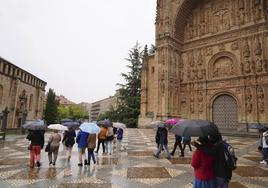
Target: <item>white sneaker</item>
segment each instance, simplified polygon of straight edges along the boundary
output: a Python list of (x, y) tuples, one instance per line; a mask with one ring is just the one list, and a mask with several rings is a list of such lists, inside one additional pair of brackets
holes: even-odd
[(266, 164), (268, 163), (264, 160), (260, 161), (260, 164)]

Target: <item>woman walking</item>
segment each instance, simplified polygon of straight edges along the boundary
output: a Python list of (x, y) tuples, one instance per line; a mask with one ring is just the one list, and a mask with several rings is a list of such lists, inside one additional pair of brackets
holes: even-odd
[(94, 152), (98, 154), (99, 149), (100, 145), (101, 144), (102, 144), (103, 152), (104, 155), (105, 151), (105, 145), (104, 143), (106, 138), (107, 130), (106, 128), (102, 126), (99, 133), (98, 134), (98, 141), (97, 150)]
[(106, 137), (107, 148), (107, 152), (110, 156), (112, 153), (112, 144), (114, 137), (113, 127), (109, 127), (107, 128)]
[(26, 138), (30, 141), (31, 141), (31, 143), (29, 147), (30, 153), (30, 168), (34, 168), (35, 164), (35, 160), (36, 162), (37, 167), (41, 167), (40, 158), (41, 149), (43, 148), (44, 144), (44, 131), (40, 130), (33, 130), (35, 131), (29, 130), (29, 133)]
[(73, 146), (75, 142), (75, 140), (76, 134), (74, 129), (73, 128), (69, 128), (69, 130), (64, 132), (64, 134), (62, 142), (64, 144), (67, 155), (67, 158), (69, 162), (70, 160)]
[[(197, 148), (193, 155), (191, 164), (194, 169), (195, 179), (194, 184), (194, 188), (216, 188), (216, 177), (214, 172), (214, 168), (215, 157), (211, 155), (209, 155), (202, 151), (201, 149)], [(204, 147), (211, 148), (212, 146), (213, 145), (209, 144), (209, 140), (208, 137), (199, 137), (198, 140), (201, 144)]]
[(87, 145), (88, 149), (88, 161), (87, 165), (90, 165), (91, 157), (92, 159), (94, 164), (96, 164), (96, 162), (94, 154), (94, 150), (96, 146), (96, 136), (97, 138), (96, 134), (89, 134), (88, 138), (87, 142), (88, 140), (88, 147)]
[[(56, 164), (56, 162), (58, 154), (59, 146), (60, 146), (61, 136), (58, 132), (58, 130), (54, 130), (52, 135), (50, 137), (48, 142), (50, 143), (50, 148), (48, 152), (49, 165), (53, 164), (54, 167)], [(53, 156), (53, 161), (52, 158), (52, 154)]]

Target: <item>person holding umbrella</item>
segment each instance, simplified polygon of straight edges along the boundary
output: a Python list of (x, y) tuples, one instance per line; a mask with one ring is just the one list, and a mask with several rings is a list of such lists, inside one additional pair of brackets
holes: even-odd
[(96, 138), (97, 138), (96, 134), (89, 134), (87, 142), (88, 142), (88, 147), (87, 145), (88, 151), (88, 164), (86, 165), (90, 165), (91, 157), (92, 159), (94, 164), (96, 164), (96, 158), (95, 160), (94, 150), (96, 146)]
[[(53, 130), (53, 134), (50, 137), (48, 141), (50, 144), (50, 148), (48, 152), (49, 165), (53, 164), (54, 167), (56, 165), (57, 155), (58, 157), (58, 152), (61, 140), (61, 136), (58, 132), (58, 130)], [(52, 154), (53, 156), (53, 161), (52, 158)]]
[(166, 128), (165, 128), (163, 124), (163, 126), (159, 125), (158, 128), (157, 132), (158, 130), (159, 132), (159, 146), (157, 151), (155, 155), (154, 153), (154, 157), (159, 158), (159, 156), (163, 148), (164, 147), (166, 151), (166, 158), (168, 159), (172, 158), (170, 156), (168, 145), (168, 132)]
[(40, 158), (41, 149), (43, 149), (44, 143), (44, 130), (29, 130), (29, 132), (26, 138), (30, 141), (31, 141), (31, 143), (29, 147), (30, 153), (30, 168), (34, 168), (35, 164), (35, 160), (36, 162), (37, 167), (41, 167)]
[(107, 131), (107, 127), (106, 129), (103, 125), (100, 129), (100, 131), (98, 135), (98, 141), (97, 150), (94, 152), (98, 154), (99, 148), (101, 143), (102, 144), (103, 152), (104, 155), (105, 151), (105, 142)]
[(75, 130), (71, 127), (70, 126), (69, 130), (65, 131), (64, 134), (62, 142), (64, 145), (66, 150), (67, 156), (68, 161), (70, 161), (70, 160), (73, 146), (75, 142), (75, 139), (76, 135)]
[(81, 126), (80, 129), (80, 130), (76, 138), (76, 142), (78, 145), (79, 161), (78, 166), (82, 166), (83, 164), (82, 165), (83, 155), (84, 157), (84, 165), (87, 165), (88, 163), (88, 162), (85, 156), (85, 149), (86, 149), (88, 144), (87, 140), (89, 135), (90, 134), (81, 130)]
[(27, 120), (25, 124), (21, 125), (24, 126), (22, 127), (28, 130), (29, 132), (26, 138), (27, 139), (31, 142), (28, 148), (30, 151), (30, 167), (33, 168), (34, 168), (35, 164), (35, 160), (36, 162), (37, 167), (41, 167), (40, 158), (41, 149), (43, 148), (44, 144), (44, 135), (46, 127), (46, 126), (43, 120)]

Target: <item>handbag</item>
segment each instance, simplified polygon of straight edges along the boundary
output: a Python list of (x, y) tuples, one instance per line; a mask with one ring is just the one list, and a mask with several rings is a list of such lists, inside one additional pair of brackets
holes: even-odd
[(45, 152), (49, 152), (50, 151), (50, 147), (51, 143), (50, 142), (46, 145)]

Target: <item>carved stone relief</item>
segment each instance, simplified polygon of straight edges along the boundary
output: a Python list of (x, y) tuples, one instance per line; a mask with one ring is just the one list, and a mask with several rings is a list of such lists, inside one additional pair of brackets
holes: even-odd
[(246, 91), (245, 96), (246, 94), (246, 109), (247, 113), (250, 113), (248, 114), (252, 113), (253, 108), (252, 101), (252, 93), (250, 88), (247, 88)]
[(203, 113), (203, 94), (200, 90), (198, 93), (198, 111), (199, 113)]
[(252, 68), (251, 66), (252, 64), (250, 60), (250, 48), (247, 40), (246, 39), (243, 47), (243, 53), (244, 63), (242, 67), (243, 67), (243, 72), (246, 74), (250, 74), (252, 72)]
[(193, 115), (195, 112), (194, 105), (195, 101), (194, 98), (194, 94), (192, 91), (190, 94), (190, 111)]
[(260, 0), (253, 0), (255, 3), (249, 3), (252, 1), (238, 0), (205, 0), (207, 1), (200, 2), (197, 7), (193, 10), (191, 14), (186, 21), (186, 26), (184, 31), (185, 33), (184, 35), (186, 40), (189, 40), (209, 34), (213, 34), (230, 30), (230, 29), (246, 24), (251, 21), (252, 16), (255, 20), (259, 20), (265, 17), (264, 8), (264, 1)]
[(218, 58), (214, 63), (212, 69), (212, 77), (215, 78), (220, 78), (232, 76), (234, 75), (234, 66), (232, 61), (233, 60), (228, 57), (220, 57), (222, 58)]
[(258, 109), (260, 113), (264, 113), (265, 112), (264, 97), (264, 92), (262, 88), (262, 87), (259, 86), (257, 89), (257, 95)]

